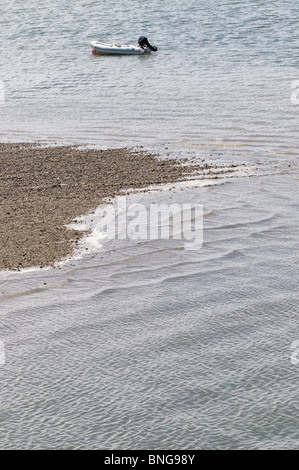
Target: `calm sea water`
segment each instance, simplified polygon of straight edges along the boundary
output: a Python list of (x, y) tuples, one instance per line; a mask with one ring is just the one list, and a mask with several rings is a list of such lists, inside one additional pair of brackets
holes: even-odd
[[(94, 143), (101, 146), (122, 145), (178, 143), (193, 144), (208, 152), (214, 149), (237, 149), (247, 152), (296, 154), (298, 145), (298, 106), (291, 104), (291, 83), (298, 79), (298, 10), (296, 0), (284, 1), (213, 1), (208, 3), (201, 0), (162, 2), (138, 0), (114, 1), (52, 1), (13, 1), (2, 0), (0, 26), (0, 79), (5, 83), (5, 106), (1, 106), (0, 139), (55, 139), (70, 142)], [(95, 38), (107, 42), (136, 43), (139, 35), (144, 35), (159, 48), (159, 52), (148, 57), (92, 57), (89, 41)]]
[[(131, 196), (146, 206), (152, 202), (201, 203), (204, 209), (204, 244), (200, 250), (185, 250), (179, 242), (163, 240), (141, 241), (112, 241), (56, 269), (41, 269), (0, 274), (0, 448), (38, 449), (80, 448), (89, 449), (249, 449), (298, 449), (298, 382), (299, 364), (291, 360), (291, 344), (299, 340), (298, 317), (298, 108), (294, 82), (299, 79), (297, 2), (259, 1), (188, 1), (157, 2), (140, 0), (68, 2), (2, 1), (0, 23), (0, 81), (5, 98), (0, 105), (0, 141), (44, 139), (49, 142), (93, 144), (100, 147), (141, 145), (177, 156), (204, 156), (217, 163), (238, 165), (231, 178), (219, 177), (216, 184)], [(92, 39), (135, 43), (144, 34), (160, 51), (147, 57), (93, 57), (88, 43)], [(2, 345), (5, 351), (5, 363), (1, 362)]]

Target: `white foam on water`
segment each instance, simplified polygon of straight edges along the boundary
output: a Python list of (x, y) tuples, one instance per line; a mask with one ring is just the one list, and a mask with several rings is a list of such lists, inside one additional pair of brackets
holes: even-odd
[[(168, 194), (170, 191), (174, 193), (178, 191), (216, 185), (224, 182), (220, 180), (197, 180), (184, 181), (152, 186), (131, 191), (123, 191), (125, 195), (115, 197), (105, 204), (99, 205), (94, 212), (76, 218), (74, 222), (67, 225), (67, 229), (81, 231), (86, 233), (76, 246), (71, 260), (79, 259), (88, 254), (101, 252), (104, 248), (105, 241), (114, 239), (116, 236), (122, 240), (127, 235), (120, 231), (125, 228), (117, 229), (116, 235), (115, 219), (119, 220), (124, 219), (129, 208), (133, 210), (135, 206), (144, 204), (144, 207), (149, 204), (148, 197), (155, 194), (157, 202), (158, 192)], [(138, 221), (141, 233), (145, 233), (148, 220), (145, 214), (139, 213)], [(163, 221), (162, 219), (159, 229), (162, 230)], [(64, 260), (65, 263), (70, 260)]]
[[(137, 204), (148, 204), (146, 198), (150, 195), (154, 195), (158, 193), (169, 193), (170, 191), (174, 194), (179, 191), (190, 189), (201, 188), (222, 184), (234, 178), (239, 177), (239, 178), (251, 176), (256, 174), (256, 166), (252, 164), (245, 166), (237, 166), (233, 168), (233, 173), (227, 176), (225, 172), (229, 168), (214, 168), (214, 174), (208, 177), (195, 175), (186, 181), (182, 181), (160, 185), (151, 185), (148, 187), (140, 188), (133, 190), (122, 190), (123, 195), (111, 198), (105, 203), (98, 206), (94, 212), (76, 217), (73, 223), (66, 225), (71, 230), (81, 231), (86, 233), (78, 242), (74, 250), (73, 256), (63, 261), (65, 263), (71, 260), (77, 260), (87, 255), (94, 253), (98, 253), (104, 250), (105, 241), (115, 239), (116, 236), (115, 219), (123, 219), (128, 208)], [(145, 216), (142, 221), (142, 214), (139, 214), (139, 222), (141, 232), (145, 232), (148, 221)], [(117, 232), (117, 235), (121, 240), (125, 234)], [(159, 230), (163, 227), (159, 226)]]

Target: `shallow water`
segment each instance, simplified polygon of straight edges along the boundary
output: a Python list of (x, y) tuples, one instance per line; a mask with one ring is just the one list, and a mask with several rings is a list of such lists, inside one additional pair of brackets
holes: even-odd
[(237, 178), (226, 184), (181, 190), (158, 194), (156, 200), (200, 202), (204, 207), (204, 245), (199, 251), (188, 251), (177, 241), (109, 241), (101, 253), (94, 252), (59, 269), (2, 274), (1, 291), (1, 337), (5, 341), (6, 363), (1, 369), (1, 448), (20, 448), (182, 449), (221, 448), (298, 448), (298, 366), (291, 362), (291, 343), (298, 339), (298, 179), (291, 173), (252, 178)]
[[(1, 5), (0, 34), (1, 53), (0, 78), (5, 84), (5, 104), (1, 105), (0, 136), (1, 140), (51, 139), (66, 142), (79, 142), (95, 144), (102, 147), (114, 145), (142, 145), (187, 144), (202, 152), (234, 150), (247, 154), (263, 152), (264, 157), (269, 153), (296, 155), (298, 140), (298, 93), (290, 87), (298, 77), (298, 15), (297, 2), (264, 1), (234, 2), (174, 1), (167, 3), (137, 0), (100, 2), (75, 0), (71, 4), (67, 2), (23, 1), (10, 2), (3, 0)], [(158, 53), (148, 56), (118, 57), (92, 56), (89, 40), (96, 39), (108, 42), (135, 43), (140, 35), (146, 35), (159, 49)]]
[[(0, 140), (40, 139), (105, 146), (143, 145), (171, 156), (206, 157), (216, 163), (237, 165), (235, 174), (223, 175), (208, 184), (129, 196), (129, 200), (148, 205), (154, 202), (204, 204), (203, 248), (187, 250), (181, 240), (89, 240), (84, 255), (54, 268), (0, 273), (0, 341), (4, 342), (5, 364), (1, 366), (0, 448), (49, 449), (69, 448), (98, 449), (294, 449), (299, 447), (298, 418), (298, 364), (291, 362), (291, 344), (298, 339), (298, 106), (291, 102), (291, 82), (298, 78), (298, 15), (295, 0), (282, 5), (280, 1), (250, 2), (174, 2), (158, 5), (151, 1), (104, 2), (99, 16), (99, 2), (34, 2), (3, 2), (0, 31), (1, 47), (0, 79), (5, 83), (5, 103), (0, 105)], [(133, 43), (143, 33), (160, 51), (148, 57), (93, 57), (88, 44), (90, 38)]]

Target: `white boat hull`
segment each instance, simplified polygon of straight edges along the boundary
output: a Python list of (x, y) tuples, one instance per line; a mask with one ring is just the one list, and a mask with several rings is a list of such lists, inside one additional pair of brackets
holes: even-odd
[(133, 45), (121, 45), (117, 43), (112, 44), (108, 44), (97, 41), (91, 41), (90, 44), (91, 45), (93, 54), (98, 55), (105, 55), (109, 54), (120, 55), (141, 55), (145, 53), (150, 53), (151, 51), (149, 48), (143, 49), (141, 47)]

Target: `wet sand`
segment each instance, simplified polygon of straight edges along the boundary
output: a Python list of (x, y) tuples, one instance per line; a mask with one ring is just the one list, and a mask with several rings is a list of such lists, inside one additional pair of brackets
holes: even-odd
[(189, 166), (183, 165), (184, 161), (162, 159), (155, 155), (144, 152), (127, 149), (93, 150), (69, 146), (51, 147), (43, 147), (37, 144), (12, 143), (8, 144), (1, 143), (0, 151), (0, 269), (20, 270), (27, 267), (38, 266), (42, 267), (52, 265), (57, 261), (71, 256), (76, 242), (83, 236), (82, 232), (67, 229), (65, 225), (71, 223), (76, 218), (96, 208), (105, 198), (119, 195), (122, 190), (141, 188), (153, 185), (176, 182), (187, 179), (194, 173), (202, 171), (203, 167), (195, 164)]

